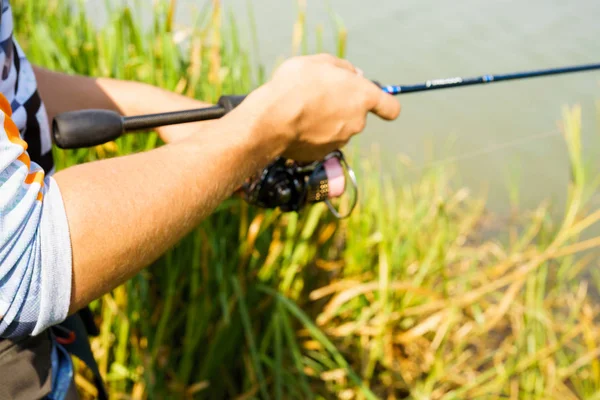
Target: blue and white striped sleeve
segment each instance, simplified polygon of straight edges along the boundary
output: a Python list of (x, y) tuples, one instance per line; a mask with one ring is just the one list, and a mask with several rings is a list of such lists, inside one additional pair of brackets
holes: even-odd
[(42, 168), (30, 160), (27, 150), (27, 145), (21, 138), (18, 130), (11, 118), (11, 108), (6, 98), (0, 94), (0, 338), (12, 338), (39, 334), (49, 327), (63, 321), (67, 316), (70, 303), (72, 254), (66, 214), (58, 185), (53, 178), (46, 176)]

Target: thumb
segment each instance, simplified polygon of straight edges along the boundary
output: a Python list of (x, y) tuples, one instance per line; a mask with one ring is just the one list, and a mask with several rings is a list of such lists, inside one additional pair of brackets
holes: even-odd
[(370, 111), (382, 118), (389, 121), (394, 120), (398, 117), (401, 111), (401, 106), (398, 100), (391, 95), (385, 92), (378, 86), (369, 81), (371, 87), (370, 91), (371, 103)]

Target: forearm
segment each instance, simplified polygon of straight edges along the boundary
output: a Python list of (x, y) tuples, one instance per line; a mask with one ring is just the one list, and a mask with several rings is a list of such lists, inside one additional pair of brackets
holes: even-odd
[[(34, 67), (40, 93), (45, 103), (50, 121), (57, 115), (63, 112), (85, 109), (105, 109), (112, 110), (124, 115), (135, 115), (165, 112), (209, 106), (209, 104), (150, 85), (138, 82), (120, 80), (108, 78), (95, 78), (84, 76), (66, 74), (52, 71), (39, 67)], [(174, 138), (181, 139), (198, 130), (202, 123), (190, 123), (188, 124), (159, 128), (159, 131), (163, 137), (169, 139)]]
[(284, 149), (282, 141), (262, 140), (265, 132), (258, 132), (252, 116), (233, 113), (226, 118), (204, 124), (200, 133), (186, 140), (143, 153), (80, 165), (57, 173), (55, 177), (61, 190), (69, 223), (73, 257), (73, 280), (70, 312), (75, 311), (130, 278), (166, 251), (208, 215), (249, 176), (265, 165)]
[(39, 67), (34, 66), (34, 70), (40, 94), (45, 104), (48, 115), (51, 121), (58, 114), (69, 111), (92, 108), (113, 110), (119, 112), (124, 112), (121, 108), (102, 87), (100, 79), (77, 75), (71, 75), (52, 71)]

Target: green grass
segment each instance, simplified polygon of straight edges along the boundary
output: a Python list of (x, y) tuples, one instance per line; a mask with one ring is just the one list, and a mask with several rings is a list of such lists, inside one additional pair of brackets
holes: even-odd
[[(114, 398), (361, 399), (498, 399), (600, 399), (600, 275), (596, 250), (600, 241), (586, 233), (600, 220), (600, 212), (590, 209), (588, 201), (598, 184), (598, 176), (581, 156), (581, 119), (579, 107), (565, 108), (563, 128), (572, 170), (568, 204), (561, 218), (556, 218), (546, 203), (533, 210), (518, 210), (507, 220), (487, 213), (485, 199), (455, 185), (447, 165), (425, 170), (417, 180), (393, 181), (366, 159), (353, 157), (361, 187), (362, 200), (350, 220), (334, 221), (323, 206), (314, 206), (298, 215), (258, 210), (236, 200), (227, 201), (196, 230), (152, 266), (93, 305), (102, 332), (91, 344)], [(97, 30), (85, 14), (67, 6), (68, 0), (12, 0), (19, 40), (34, 62), (61, 71), (144, 81), (212, 102), (222, 93), (245, 92), (266, 79), (263, 67), (251, 64), (250, 51), (240, 42), (236, 22), (217, 3), (207, 3), (185, 41), (178, 45), (169, 3), (157, 4), (149, 31), (142, 30), (135, 12), (126, 8), (111, 9), (107, 25)], [(149, 149), (160, 144), (155, 134), (129, 136), (91, 150), (55, 151), (58, 167)], [(301, 1), (292, 48), (297, 53), (310, 51), (304, 26), (305, 16)], [(85, 399), (94, 396), (87, 371), (81, 365), (76, 380)], [(334, 16), (340, 39), (330, 50), (343, 55), (347, 37), (340, 20)], [(327, 49), (319, 27), (316, 46)], [(400, 163), (396, 175), (410, 172)], [(368, 178), (377, 173), (384, 177), (381, 181)]]

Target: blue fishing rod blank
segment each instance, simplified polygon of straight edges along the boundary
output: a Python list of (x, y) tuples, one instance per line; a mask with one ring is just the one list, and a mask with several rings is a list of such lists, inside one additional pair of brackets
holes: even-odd
[(590, 64), (548, 69), (493, 75), (489, 74), (476, 77), (467, 77), (469, 78), (456, 77), (430, 80), (426, 82), (412, 85), (391, 85), (381, 86), (384, 91), (390, 94), (394, 95), (449, 88), (466, 86), (522, 79), (587, 71), (600, 69), (600, 63)]

